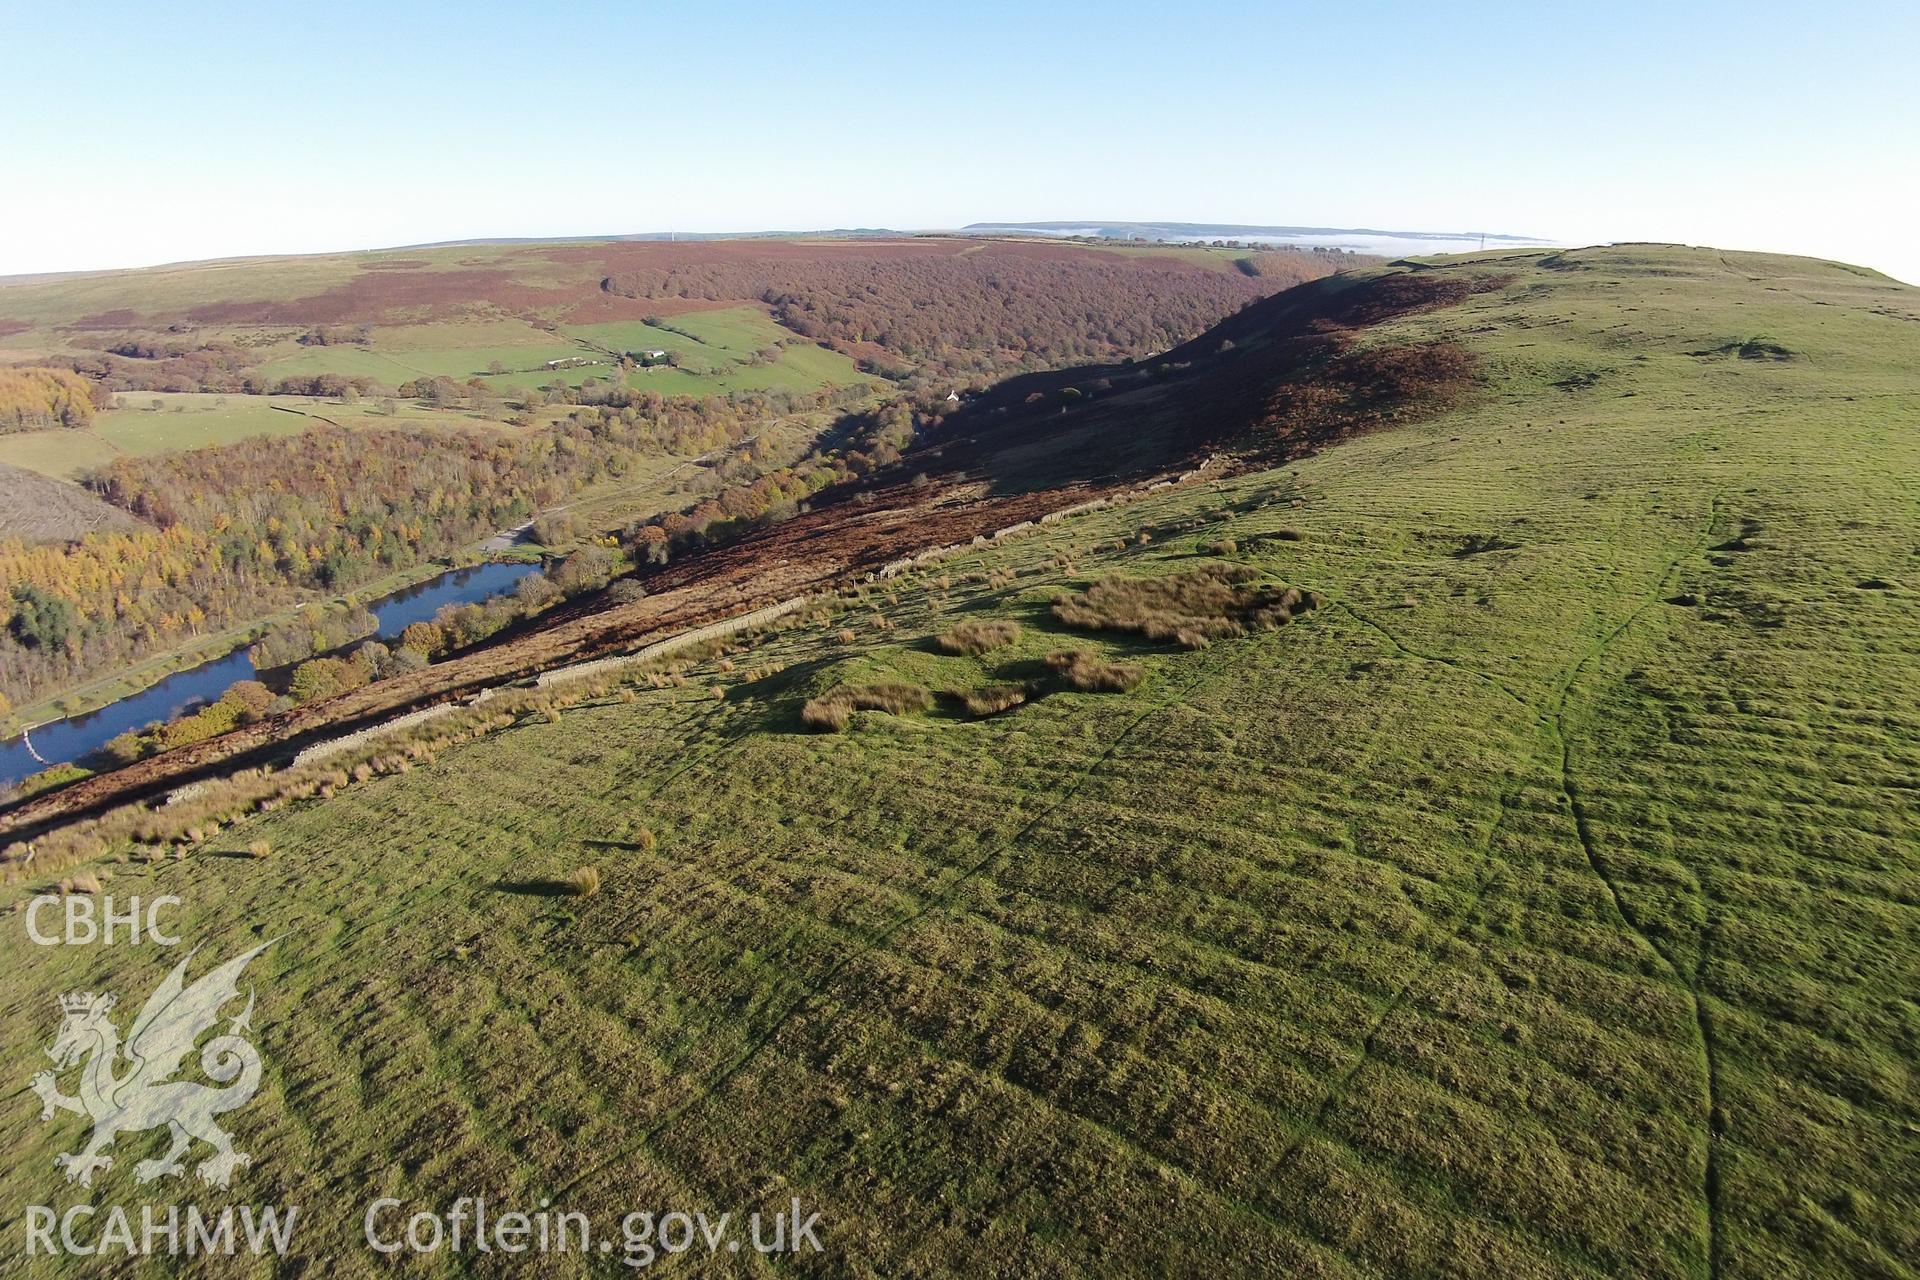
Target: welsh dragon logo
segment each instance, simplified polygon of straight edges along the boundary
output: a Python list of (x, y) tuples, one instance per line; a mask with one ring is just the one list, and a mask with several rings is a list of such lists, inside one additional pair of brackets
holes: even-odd
[[(245, 1009), (230, 1018), (225, 1032), (206, 1042), (199, 1059), (202, 1071), (223, 1088), (174, 1079), (198, 1039), (218, 1022), (222, 1007), (237, 998), (240, 976), (250, 961), (272, 944), (271, 940), (223, 964), (187, 986), (186, 973), (197, 947), (159, 984), (135, 1020), (123, 1046), (111, 1017), (117, 997), (78, 992), (58, 998), (65, 1019), (48, 1053), (57, 1069), (36, 1074), (31, 1086), (43, 1102), (43, 1122), (62, 1110), (91, 1117), (92, 1137), (80, 1150), (55, 1157), (69, 1181), (90, 1188), (95, 1173), (112, 1167), (107, 1151), (118, 1136), (167, 1126), (172, 1144), (161, 1158), (142, 1160), (135, 1167), (135, 1179), (141, 1184), (184, 1173), (182, 1158), (196, 1138), (214, 1151), (197, 1165), (198, 1177), (208, 1185), (226, 1189), (234, 1173), (252, 1162), (214, 1120), (247, 1104), (259, 1089), (263, 1061), (244, 1035), (250, 1031), (254, 999), (250, 988)], [(76, 1097), (60, 1093), (57, 1075), (84, 1063)]]

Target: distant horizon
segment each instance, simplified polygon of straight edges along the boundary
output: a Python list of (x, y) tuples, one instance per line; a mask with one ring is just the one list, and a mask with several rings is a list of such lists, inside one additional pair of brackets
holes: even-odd
[[(1148, 237), (1148, 243), (1181, 243), (1214, 239), (1244, 239), (1271, 243), (1292, 235), (1307, 240), (1319, 237), (1385, 238), (1417, 242), (1463, 242), (1483, 239), (1503, 247), (1568, 247), (1567, 241), (1511, 233), (1407, 230), (1268, 223), (1224, 223), (1178, 220), (1084, 219), (1044, 219), (1021, 221), (975, 221), (953, 226), (901, 227), (850, 224), (830, 227), (718, 230), (679, 228), (621, 232), (465, 236), (397, 243), (227, 254), (128, 263), (0, 273), (0, 283), (14, 284), (109, 273), (154, 270), (232, 261), (404, 252), (469, 246), (664, 242), (676, 238), (700, 241), (735, 239), (850, 238), (989, 235), (1107, 239), (1117, 243), (1136, 243), (1124, 236), (1092, 234), (1091, 229), (1124, 227), (1191, 228), (1189, 237)], [(1076, 236), (1071, 229), (1089, 229), (1088, 234)], [(1299, 244), (1303, 248), (1342, 246)]]
[[(1712, 244), (1676, 239), (1618, 238), (1581, 241), (1507, 232), (1390, 230), (1369, 226), (1343, 227), (1310, 224), (1111, 219), (978, 220), (953, 226), (902, 227), (850, 224), (817, 228), (719, 230), (683, 228), (622, 232), (481, 235), (397, 243), (239, 253), (121, 264), (0, 273), (0, 288), (94, 275), (188, 267), (214, 263), (512, 245), (664, 242), (674, 238), (700, 240), (804, 238), (808, 237), (871, 238), (959, 235), (1029, 235), (1035, 238), (1069, 238), (1073, 231), (1123, 227), (1192, 228), (1192, 239), (1272, 239), (1293, 236), (1298, 248), (1345, 248), (1348, 252), (1394, 257), (1437, 256), (1475, 251), (1471, 243), (1484, 238), (1487, 249), (1574, 248), (1631, 243), (1671, 243), (1736, 252), (1769, 253), (1839, 262), (1880, 272), (1899, 283), (1920, 287), (1920, 262), (1908, 277), (1872, 261), (1855, 261), (1834, 253), (1812, 253), (1756, 245)], [(1316, 237), (1371, 237), (1406, 241), (1412, 247), (1393, 249), (1306, 243)], [(1131, 242), (1120, 235), (1086, 235), (1078, 238), (1107, 239), (1119, 244)], [(1423, 248), (1425, 242), (1454, 244), (1461, 247)], [(1179, 238), (1163, 237), (1148, 243), (1181, 243)]]
[[(876, 238), (979, 234), (1032, 235), (1035, 239), (1049, 238), (1033, 229), (1049, 226), (1082, 227), (1125, 225), (1124, 220), (1039, 220), (1027, 222), (974, 222), (955, 227), (896, 228), (847, 226), (789, 230), (706, 230), (684, 229), (617, 233), (501, 235), (289, 251), (269, 251), (92, 267), (0, 273), (0, 288), (97, 275), (190, 267), (216, 263), (403, 252), (453, 248), (520, 245), (664, 242), (675, 236), (697, 241), (823, 237)], [(1241, 230), (1240, 238), (1260, 238), (1260, 234), (1376, 236), (1439, 242), (1463, 242), (1486, 238), (1485, 249), (1580, 248), (1637, 243), (1686, 245), (1743, 253), (1768, 253), (1842, 263), (1879, 272), (1898, 283), (1920, 288), (1920, 268), (1907, 277), (1872, 262), (1854, 261), (1835, 254), (1809, 253), (1750, 245), (1710, 244), (1680, 240), (1617, 239), (1565, 240), (1507, 233), (1379, 231), (1363, 228), (1312, 228), (1275, 224), (1210, 224), (1168, 222), (1153, 225), (1233, 226)], [(1435, 256), (1474, 252), (1472, 247), (1403, 250), (1392, 254), (1358, 247), (1346, 250), (1360, 255), (1410, 257)], [(1119, 237), (1092, 237), (1120, 244), (1131, 243)], [(1298, 248), (1336, 247), (1299, 244)], [(1223, 230), (1217, 238), (1234, 239)], [(1148, 243), (1178, 243), (1170, 239)]]

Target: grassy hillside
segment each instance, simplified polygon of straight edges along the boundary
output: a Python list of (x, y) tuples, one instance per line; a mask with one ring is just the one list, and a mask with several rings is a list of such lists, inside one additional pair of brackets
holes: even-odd
[[(631, 1208), (818, 1210), (825, 1253), (793, 1261), (815, 1274), (1210, 1274), (1490, 1276), (1913, 1276), (1920, 1251), (1920, 827), (1911, 798), (1920, 742), (1920, 293), (1835, 264), (1670, 247), (1491, 257), (1423, 270), (1490, 282), (1485, 293), (1372, 331), (1367, 343), (1454, 342), (1474, 355), (1477, 384), (1460, 408), (1284, 466), (1076, 517), (881, 586), (675, 674), (554, 707), (433, 759), (237, 825), (177, 860), (102, 862), (113, 893), (180, 893), (184, 931), (210, 962), (278, 937), (254, 967), (267, 1085), (232, 1128), (254, 1158), (231, 1197), (304, 1206), (296, 1253), (339, 1275), (384, 1270), (358, 1235), (371, 1196), (442, 1209), (455, 1194), (581, 1209), (605, 1227)], [(1163, 577), (1222, 563), (1326, 597), (1287, 627), (1223, 636), (1201, 649), (1064, 625), (1051, 602), (1102, 579)], [(176, 958), (150, 949), (37, 948), (15, 927), (0, 937), (0, 1073), (24, 1085), (58, 1026), (54, 994), (80, 987), (144, 996)], [(10, 1203), (73, 1203), (52, 1161), (83, 1138), (76, 1116), (42, 1126), (24, 1089), (0, 1111)], [(840, 686), (914, 683), (937, 696), (925, 713), (855, 712), (844, 734), (803, 732), (801, 705)], [(1078, 692), (1043, 661), (1067, 646), (1144, 669), (1131, 692)], [(962, 619), (1018, 621), (1018, 639), (980, 654), (949, 655), (935, 639)], [(132, 1183), (141, 1137), (94, 1188), (103, 1204), (186, 1198)], [(976, 718), (957, 695), (1031, 682), (1025, 705)], [(551, 1271), (615, 1274), (611, 1258), (549, 1258)], [(591, 897), (553, 891), (579, 867), (600, 874)], [(110, 1273), (36, 1258), (23, 1274)], [(455, 1274), (447, 1255), (415, 1262), (418, 1274)]]

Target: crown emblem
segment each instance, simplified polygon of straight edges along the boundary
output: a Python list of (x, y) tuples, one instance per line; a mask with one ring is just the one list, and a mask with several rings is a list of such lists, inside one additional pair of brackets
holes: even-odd
[(112, 1007), (114, 1000), (111, 995), (101, 996), (91, 992), (73, 992), (58, 997), (60, 1006), (64, 1012), (70, 1015), (84, 1015), (98, 1010), (104, 1011)]

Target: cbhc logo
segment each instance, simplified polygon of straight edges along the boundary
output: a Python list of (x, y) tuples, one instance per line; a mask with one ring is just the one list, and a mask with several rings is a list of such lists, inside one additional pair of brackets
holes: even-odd
[[(161, 910), (180, 906), (183, 899), (170, 894), (144, 901), (138, 895), (129, 898), (123, 908), (117, 908), (112, 894), (96, 898), (90, 895), (40, 895), (31, 900), (27, 913), (27, 932), (36, 945), (140, 944), (144, 941), (167, 947), (178, 945), (181, 937), (164, 931), (160, 919)], [(48, 932), (43, 926), (42, 913), (49, 908), (59, 908), (61, 913), (49, 922), (58, 926), (59, 932)]]

